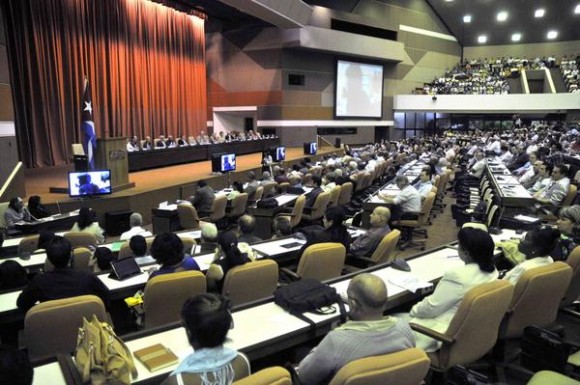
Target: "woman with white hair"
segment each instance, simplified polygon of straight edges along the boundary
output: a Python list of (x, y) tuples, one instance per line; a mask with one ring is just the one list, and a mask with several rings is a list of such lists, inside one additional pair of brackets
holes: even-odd
[(563, 207), (560, 211), (557, 223), (558, 230), (560, 231), (561, 235), (557, 245), (551, 255), (554, 260), (566, 260), (573, 249), (580, 245), (580, 204), (567, 207)]

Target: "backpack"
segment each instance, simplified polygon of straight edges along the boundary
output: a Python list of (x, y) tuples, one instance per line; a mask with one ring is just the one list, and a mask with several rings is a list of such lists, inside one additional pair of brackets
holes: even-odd
[(266, 199), (262, 199), (257, 202), (257, 207), (260, 208), (274, 208), (278, 207), (278, 201), (274, 198), (264, 198)]
[(336, 309), (331, 305), (338, 304), (341, 316), (341, 322), (346, 322), (346, 311), (342, 300), (336, 289), (315, 279), (303, 279), (278, 288), (274, 293), (274, 300), (276, 304), (287, 310), (293, 315), (307, 322), (313, 326), (315, 325), (313, 321), (303, 315), (304, 312), (311, 312), (319, 314), (328, 314), (335, 313)]
[(130, 351), (120, 338), (118, 338), (110, 325), (105, 322), (101, 323), (94, 314), (92, 320), (83, 319), (83, 327), (79, 328), (79, 332), (77, 342), (77, 348), (75, 354), (75, 362), (84, 383), (89, 383), (92, 385), (130, 385), (132, 377), (137, 377), (137, 371)]

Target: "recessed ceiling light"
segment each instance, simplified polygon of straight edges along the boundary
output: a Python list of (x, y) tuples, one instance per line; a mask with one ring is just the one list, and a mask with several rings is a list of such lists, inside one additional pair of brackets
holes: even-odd
[(558, 34), (558, 32), (554, 30), (547, 32), (547, 38), (549, 39), (553, 39), (557, 38)]
[(545, 10), (541, 8), (535, 11), (534, 16), (536, 18), (542, 18), (545, 14)]
[(452, 2), (455, 0), (445, 0), (445, 2)]
[(574, 13), (576, 14), (580, 14), (580, 4), (576, 5), (575, 10), (574, 8)]
[(512, 33), (511, 40), (514, 42), (519, 42), (521, 40), (522, 36), (522, 34), (520, 33), (514, 33), (513, 35)]
[(503, 21), (507, 20), (508, 16), (508, 13), (506, 11), (502, 11), (497, 14), (497, 21), (503, 22)]
[(465, 15), (463, 18), (464, 23), (471, 23), (472, 19), (472, 16), (470, 15)]
[(487, 36), (485, 35), (479, 35), (477, 39), (478, 43), (482, 43), (482, 44), (487, 42)]

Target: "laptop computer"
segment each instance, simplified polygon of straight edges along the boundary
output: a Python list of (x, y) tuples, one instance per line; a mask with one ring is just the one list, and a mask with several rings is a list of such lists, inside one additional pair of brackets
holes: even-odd
[(123, 280), (142, 274), (141, 270), (134, 258), (126, 258), (111, 262), (112, 271), (109, 277), (113, 279), (119, 280)]

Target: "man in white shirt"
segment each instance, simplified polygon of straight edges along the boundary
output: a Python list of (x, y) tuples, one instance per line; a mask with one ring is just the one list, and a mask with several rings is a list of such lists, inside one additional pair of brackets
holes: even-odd
[[(386, 195), (380, 192), (378, 193), (378, 197), (383, 200), (394, 205), (391, 209), (392, 214), (391, 221), (402, 219), (407, 219), (412, 220), (417, 219), (418, 214), (421, 210), (421, 197), (419, 193), (414, 187), (410, 185), (406, 176), (401, 175), (395, 178), (395, 182), (400, 191), (398, 195), (394, 196)], [(403, 228), (401, 238), (403, 242), (408, 241), (411, 239), (413, 228)]]
[(418, 182), (413, 185), (420, 195), (422, 200), (424, 200), (432, 189), (433, 186), (431, 180), (432, 175), (431, 170), (426, 168), (421, 171), (420, 178)]
[(476, 162), (475, 163), (471, 168), (469, 172), (469, 175), (476, 178), (480, 179), (482, 175), (485, 168), (485, 160), (484, 155), (482, 151), (478, 151), (475, 155)]
[(132, 213), (130, 217), (129, 223), (131, 228), (120, 236), (120, 240), (129, 240), (135, 235), (140, 235), (144, 237), (149, 237), (153, 234), (142, 227), (142, 218), (141, 214), (137, 213)]
[(532, 196), (547, 209), (552, 212), (562, 204), (568, 193), (570, 182), (569, 178), (567, 177), (568, 169), (566, 165), (554, 166), (552, 173), (552, 183), (542, 190), (539, 191)]
[(128, 141), (126, 146), (127, 152), (136, 152), (140, 150), (139, 145), (137, 138), (137, 136), (132, 136)]

